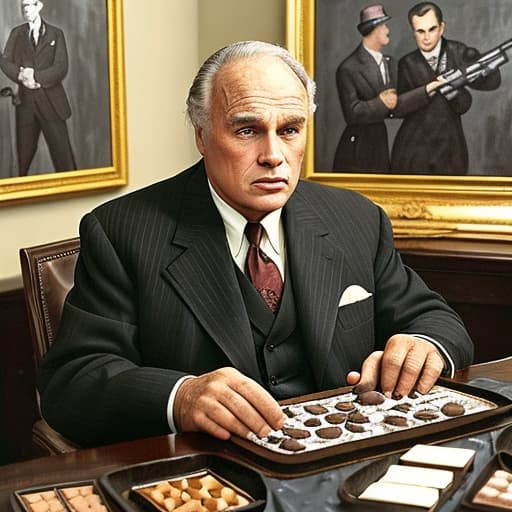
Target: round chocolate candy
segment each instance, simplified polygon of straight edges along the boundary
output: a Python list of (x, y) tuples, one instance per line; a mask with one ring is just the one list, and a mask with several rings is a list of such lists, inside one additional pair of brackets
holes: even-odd
[(353, 403), (354, 402), (348, 401), (346, 402), (339, 402), (335, 404), (335, 408), (340, 411), (345, 412), (352, 411), (355, 407)]
[(442, 406), (441, 411), (443, 414), (449, 417), (452, 417), (464, 415), (465, 411), (465, 410), (464, 406), (455, 402), (448, 402)]
[(326, 439), (334, 439), (340, 437), (342, 433), (342, 429), (339, 427), (325, 427), (327, 428), (322, 428), (315, 431), (316, 435), (321, 438)]
[(407, 403), (400, 403), (402, 404), (398, 404), (392, 408), (394, 409), (392, 410), (396, 410), (400, 412), (407, 413), (411, 408), (412, 407), (411, 404)]
[(346, 420), (347, 416), (345, 413), (339, 412), (341, 413), (333, 413), (326, 415), (324, 419), (329, 423), (332, 424), (338, 424), (342, 423)]
[(435, 419), (439, 416), (437, 412), (432, 410), (420, 410), (415, 412), (413, 416), (418, 419), (422, 420), (427, 421)]
[(367, 391), (358, 395), (358, 400), (361, 405), (381, 405), (385, 400), (385, 396), (380, 393), (376, 391)]
[(289, 451), (295, 452), (300, 451), (305, 449), (305, 446), (301, 443), (294, 439), (286, 439), (281, 442), (279, 446), (283, 449)]
[(368, 417), (358, 411), (351, 413), (348, 417), (348, 421), (355, 423), (368, 423), (369, 421)]
[(286, 427), (282, 427), (282, 432), (286, 435), (294, 439), (304, 439), (310, 437), (310, 433), (306, 430), (296, 428)]
[(407, 426), (407, 420), (405, 417), (396, 415), (386, 415), (383, 420), (384, 423), (390, 425), (395, 426), (399, 426), (403, 427)]
[(356, 433), (360, 433), (365, 432), (365, 428), (362, 425), (353, 423), (346, 423), (345, 426), (345, 428), (351, 432)]
[(321, 405), (317, 404), (314, 404), (310, 405), (304, 406), (305, 411), (306, 411), (311, 414), (315, 415), (319, 415), (324, 414), (328, 412), (328, 409)]
[(310, 418), (305, 421), (304, 420), (304, 425), (308, 427), (316, 427), (321, 425), (321, 420), (318, 418), (316, 417), (312, 417), (314, 418)]

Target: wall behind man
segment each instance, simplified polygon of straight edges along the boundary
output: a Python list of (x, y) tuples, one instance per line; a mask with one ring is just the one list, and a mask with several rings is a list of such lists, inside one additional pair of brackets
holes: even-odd
[(242, 2), (235, 0), (153, 0), (150, 4), (133, 0), (124, 0), (126, 83), (129, 186), (113, 191), (101, 192), (70, 198), (60, 198), (26, 204), (0, 206), (1, 259), (0, 272), (0, 291), (21, 286), (18, 257), (18, 248), (75, 236), (80, 218), (98, 204), (113, 197), (174, 174), (192, 163), (198, 158), (193, 139), (193, 133), (184, 116), (186, 93), (199, 64), (216, 49), (237, 40), (258, 39), (284, 44), (285, 36), (285, 0), (259, 0), (255, 2)]

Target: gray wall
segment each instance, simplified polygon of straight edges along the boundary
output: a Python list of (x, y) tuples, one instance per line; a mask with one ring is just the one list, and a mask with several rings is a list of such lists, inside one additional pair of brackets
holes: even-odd
[[(315, 170), (320, 171), (330, 171), (337, 143), (345, 125), (335, 84), (335, 71), (340, 62), (351, 53), (361, 39), (356, 27), (359, 21), (359, 11), (371, 2), (367, 0), (316, 0), (316, 9), (315, 76), (318, 87), (318, 107), (315, 123)], [(512, 62), (502, 66), (502, 86), (496, 91), (488, 92), (472, 91), (473, 106), (462, 118), (469, 150), (470, 174), (503, 175), (512, 175)], [(512, 2), (508, 0), (438, 0), (438, 4), (442, 9), (447, 26), (444, 37), (461, 41), (482, 51), (490, 50), (512, 36)], [(386, 12), (393, 17), (388, 23), (391, 33), (391, 42), (383, 51), (398, 58), (414, 50), (416, 46), (407, 21), (407, 11), (417, 1), (405, 0), (383, 0)], [(386, 121), (391, 145), (400, 120)]]
[[(68, 52), (69, 68), (64, 84), (71, 106), (73, 116), (67, 121), (72, 144), (79, 169), (97, 168), (111, 165), (109, 94), (108, 74), (107, 19), (106, 0), (45, 0), (41, 15), (45, 21), (64, 30)], [(6, 98), (0, 98), (0, 178), (18, 175), (14, 141), (15, 137), (14, 109)], [(1, 1), (0, 14), (0, 47), (3, 51), (11, 29), (23, 22), (19, 0)], [(40, 137), (38, 150), (28, 174), (37, 174), (53, 172), (53, 166), (43, 137)], [(0, 88), (7, 86), (16, 86), (0, 71)]]

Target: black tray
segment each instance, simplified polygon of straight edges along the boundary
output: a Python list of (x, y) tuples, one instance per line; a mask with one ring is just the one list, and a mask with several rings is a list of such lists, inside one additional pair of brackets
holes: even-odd
[(385, 473), (390, 465), (396, 464), (400, 464), (400, 458), (402, 454), (396, 454), (378, 460), (364, 467), (350, 475), (345, 481), (341, 483), (338, 489), (338, 494), (340, 498), (351, 511), (358, 512), (378, 511), (381, 512), (433, 512), (438, 510), (450, 497), (457, 489), (460, 485), (466, 473), (472, 464), (468, 464), (465, 468), (459, 469), (451, 470), (454, 474), (453, 482), (445, 489), (440, 491), (439, 500), (434, 506), (428, 509), (416, 506), (364, 500), (359, 500), (358, 497), (370, 484), (380, 479)]
[(176, 457), (128, 466), (105, 474), (98, 478), (98, 484), (107, 499), (115, 504), (116, 508), (124, 512), (142, 512), (147, 510), (130, 496), (130, 489), (159, 481), (175, 479), (202, 471), (209, 471), (243, 493), (250, 496), (254, 500), (248, 506), (236, 508), (237, 512), (249, 511), (254, 512), (263, 510), (266, 503), (266, 488), (260, 475), (255, 471), (245, 466), (216, 455), (199, 454), (188, 456)]

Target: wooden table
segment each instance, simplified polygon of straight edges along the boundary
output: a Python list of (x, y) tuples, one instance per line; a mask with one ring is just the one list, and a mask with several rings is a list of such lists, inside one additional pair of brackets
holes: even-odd
[[(199, 452), (212, 452), (232, 458), (240, 457), (238, 453), (232, 451), (233, 445), (215, 440), (208, 436), (199, 434), (180, 434), (143, 439), (90, 449), (80, 450), (65, 455), (46, 457), (0, 467), (0, 511), (10, 511), (9, 496), (15, 490), (61, 482), (93, 479), (110, 470), (135, 463)], [(486, 377), (504, 381), (512, 382), (512, 357), (500, 360), (476, 365), (457, 373), (455, 380), (463, 382), (479, 377)]]

